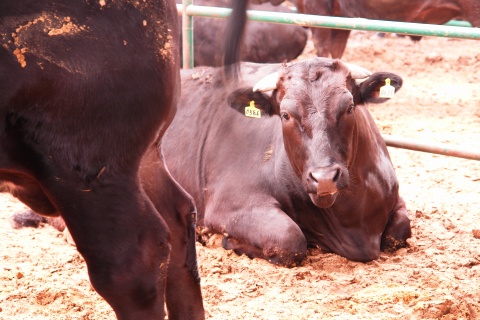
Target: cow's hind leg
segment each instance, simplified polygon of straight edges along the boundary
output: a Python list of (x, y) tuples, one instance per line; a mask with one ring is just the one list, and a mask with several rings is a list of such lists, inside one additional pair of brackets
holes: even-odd
[(307, 249), (307, 242), (301, 230), (297, 224), (280, 209), (274, 207), (270, 208), (258, 208), (244, 209), (241, 211), (231, 212), (225, 217), (219, 211), (213, 210), (215, 218), (209, 218), (212, 214), (205, 213), (205, 224), (211, 229), (224, 234), (224, 238), (222, 244), (225, 249), (233, 250), (238, 254), (244, 254), (252, 258), (257, 257), (265, 259), (272, 263), (290, 267), (298, 264), (305, 258)]
[(168, 261), (170, 253), (170, 243), (167, 225), (143, 191), (137, 178), (117, 177), (111, 176), (105, 179), (101, 185), (92, 186), (91, 191), (65, 184), (56, 187), (54, 199), (79, 250), (86, 262), (91, 282), (96, 291), (111, 305), (119, 319), (163, 319), (165, 315), (164, 306), (164, 297), (166, 285)]
[(390, 217), (388, 221), (384, 231), (382, 235), (381, 246), (381, 250), (386, 251), (394, 251), (407, 246), (406, 240), (411, 237), (411, 229), (410, 222), (405, 205), (405, 203), (402, 198), (399, 197), (397, 204)]
[(158, 149), (150, 149), (142, 162), (141, 171), (142, 183), (148, 195), (167, 223), (170, 230), (172, 248), (168, 270), (166, 297), (168, 316), (170, 320), (183, 319), (193, 320), (204, 319), (204, 312), (196, 257), (195, 234), (196, 212), (193, 200), (171, 176), (165, 166)]

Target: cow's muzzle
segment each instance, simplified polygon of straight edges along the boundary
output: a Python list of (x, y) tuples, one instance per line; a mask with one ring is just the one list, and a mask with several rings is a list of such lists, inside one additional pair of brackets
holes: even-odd
[(312, 201), (316, 205), (321, 208), (329, 208), (335, 201), (339, 190), (338, 183), (342, 176), (342, 168), (338, 165), (332, 165), (332, 166), (317, 168), (309, 171), (307, 179), (307, 191)]

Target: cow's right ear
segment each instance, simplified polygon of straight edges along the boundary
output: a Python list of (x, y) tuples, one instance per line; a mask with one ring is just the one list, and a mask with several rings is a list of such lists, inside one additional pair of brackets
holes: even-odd
[(273, 92), (272, 96), (266, 94), (263, 92), (254, 92), (252, 87), (247, 87), (236, 90), (228, 96), (227, 101), (231, 108), (232, 108), (246, 116), (255, 116), (255, 112), (252, 113), (252, 106), (260, 110), (261, 112), (261, 116), (271, 116), (279, 114), (279, 106), (275, 101), (274, 97), (276, 92)]

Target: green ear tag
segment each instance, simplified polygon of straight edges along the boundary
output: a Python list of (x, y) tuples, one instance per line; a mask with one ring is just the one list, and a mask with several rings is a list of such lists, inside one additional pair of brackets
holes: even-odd
[(261, 118), (261, 110), (255, 107), (255, 103), (254, 101), (250, 101), (250, 106), (245, 107), (245, 116), (255, 118)]
[(395, 92), (395, 88), (394, 87), (390, 85), (390, 78), (386, 78), (385, 81), (385, 85), (380, 88), (379, 98), (393, 98)]

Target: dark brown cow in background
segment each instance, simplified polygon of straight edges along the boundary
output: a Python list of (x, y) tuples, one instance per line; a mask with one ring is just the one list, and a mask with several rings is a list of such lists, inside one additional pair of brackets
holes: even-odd
[[(302, 27), (297, 26), (256, 22), (252, 21), (247, 25), (244, 38), (241, 45), (240, 52), (240, 60), (261, 63), (278, 63), (292, 60), (298, 57), (304, 51), (308, 36), (308, 30)], [(222, 47), (224, 40), (225, 30), (227, 23), (226, 19), (194, 17), (194, 66), (222, 66)], [(274, 6), (270, 4), (263, 4), (261, 5), (252, 5), (249, 9), (254, 10), (281, 12), (287, 12), (292, 13), (293, 11), (284, 5)], [(231, 7), (231, 1), (227, 0), (195, 0), (194, 5), (218, 7)], [(183, 1), (177, 0), (177, 4)]]
[[(460, 17), (468, 21), (475, 27), (480, 27), (480, 1), (476, 0), (387, 0), (380, 1), (378, 0), (296, 0), (296, 4), (299, 12), (307, 14), (356, 18), (363, 18), (379, 20), (397, 21), (434, 24), (443, 24), (452, 19)], [(323, 28), (311, 28), (314, 45), (317, 51), (317, 55), (326, 57), (341, 58), (346, 46), (350, 32), (350, 30), (331, 29)]]
[(87, 265), (91, 282), (97, 292), (111, 305), (119, 319), (164, 319), (166, 303), (169, 319), (205, 319), (196, 262), (195, 243), (195, 208), (190, 196), (176, 183), (166, 169), (158, 146), (165, 130), (173, 118), (180, 87), (177, 34), (177, 13), (174, 1), (84, 0), (3, 0), (0, 6), (0, 191), (9, 192), (35, 211), (48, 216), (62, 215)]
[[(385, 143), (364, 103), (371, 102), (384, 102), (384, 98), (379, 98), (379, 91), (388, 77), (397, 91), (403, 82), (399, 76), (385, 72), (370, 74), (367, 70), (328, 58), (315, 58), (283, 66), (242, 63), (242, 80), (224, 85), (221, 69), (203, 68), (182, 71), (183, 94), (179, 102), (178, 114), (167, 131), (163, 143), (166, 162), (174, 177), (195, 199), (198, 212), (198, 227), (201, 232), (224, 234), (223, 246), (240, 254), (267, 259), (273, 263), (289, 266), (299, 263), (306, 255), (307, 245), (316, 246), (353, 260), (368, 261), (377, 258), (381, 250), (394, 250), (406, 245), (406, 240), (410, 235), (410, 223), (404, 203), (398, 193), (398, 182)], [(245, 111), (254, 116), (260, 111), (248, 108), (252, 104), (261, 111), (260, 118), (245, 117)], [(260, 78), (274, 72), (265, 86), (265, 81), (252, 88)], [(362, 83), (356, 83), (356, 78), (366, 78)]]
[[(318, 15), (396, 21), (435, 24), (443, 24), (452, 19), (461, 18), (469, 22), (475, 27), (480, 27), (480, 1), (475, 0), (350, 0), (294, 0), (299, 13)], [(345, 49), (351, 30), (346, 30), (322, 28), (311, 28), (313, 41), (318, 56), (341, 58)], [(232, 28), (227, 31), (228, 39), (235, 39), (237, 34), (243, 32), (245, 17), (244, 13), (248, 0), (236, 0), (232, 17)], [(226, 51), (225, 61), (227, 65), (239, 60), (236, 56), (240, 45), (234, 44), (230, 52)], [(264, 3), (269, 2), (274, 5), (280, 5), (284, 0), (251, 0), (255, 3)], [(412, 39), (420, 39), (412, 35)]]

